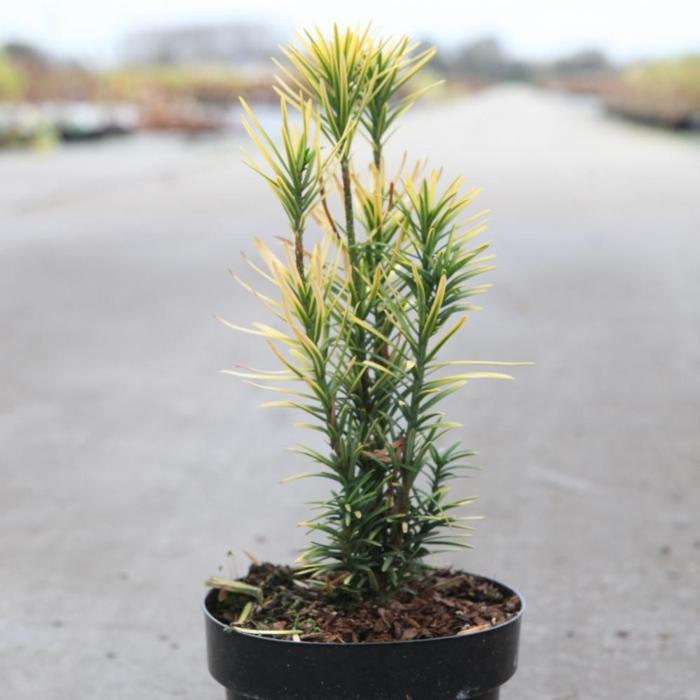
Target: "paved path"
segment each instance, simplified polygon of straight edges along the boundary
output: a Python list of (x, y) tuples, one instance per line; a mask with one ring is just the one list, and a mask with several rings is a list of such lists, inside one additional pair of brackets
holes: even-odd
[[(205, 670), (199, 602), (203, 580), (225, 560), (225, 550), (246, 548), (269, 560), (288, 560), (304, 535), (292, 526), (305, 515), (303, 501), (324, 487), (307, 481), (279, 487), (278, 479), (304, 469), (283, 448), (298, 438), (288, 415), (255, 409), (261, 395), (215, 371), (241, 362), (260, 364), (260, 347), (214, 323), (212, 312), (246, 322), (257, 314), (225, 271), (244, 267), (238, 254), (258, 235), (270, 237), (283, 229), (265, 188), (241, 165), (236, 141), (193, 144), (146, 140), (32, 155), (0, 155), (0, 665), (4, 700), (147, 700), (223, 698)], [(520, 670), (503, 700), (698, 700), (700, 573), (700, 143), (611, 121), (584, 104), (522, 88), (504, 88), (410, 115), (398, 136), (416, 158), (425, 156), (484, 188), (482, 203), (493, 210), (491, 234), (500, 260), (493, 289), (461, 338), (461, 356), (536, 360), (513, 384), (479, 383), (451, 403), (451, 414), (464, 422), (463, 439), (480, 451), (484, 472), (461, 489), (482, 494), (476, 549), (455, 558), (464, 567), (503, 578), (523, 591), (528, 601)]]

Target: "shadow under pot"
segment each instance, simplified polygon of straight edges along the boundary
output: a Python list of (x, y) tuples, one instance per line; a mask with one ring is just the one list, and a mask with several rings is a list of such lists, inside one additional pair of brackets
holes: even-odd
[(524, 605), (522, 597), (508, 587), (495, 581), (489, 581), (508, 595), (519, 595), (520, 610), (503, 624), (470, 634), (421, 640), (371, 643), (327, 643), (280, 640), (226, 630), (227, 625), (214, 617), (217, 589), (210, 590), (205, 599), (204, 606), (209, 670), (214, 678), (225, 687), (228, 700), (498, 700), (501, 686), (513, 676), (517, 667), (519, 636)]

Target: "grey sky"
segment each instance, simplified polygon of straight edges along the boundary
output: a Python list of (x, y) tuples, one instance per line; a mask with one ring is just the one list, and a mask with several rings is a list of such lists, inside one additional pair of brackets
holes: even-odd
[(132, 31), (161, 26), (245, 19), (260, 19), (278, 26), (283, 37), (292, 28), (318, 23), (324, 26), (336, 21), (343, 24), (373, 20), (377, 27), (392, 33), (406, 32), (416, 36), (431, 36), (447, 42), (489, 34), (497, 35), (513, 53), (529, 58), (546, 58), (583, 47), (599, 47), (621, 60), (664, 55), (700, 49), (700, 3), (689, 0), (588, 0), (574, 3), (563, 0), (465, 0), (461, 2), (438, 0), (411, 2), (396, 0), (356, 0), (337, 2), (326, 0), (300, 0), (296, 2), (263, 0), (23, 0), (5, 0), (0, 6), (0, 39), (19, 38), (35, 41), (54, 51), (78, 57), (107, 61), (117, 56), (120, 41)]

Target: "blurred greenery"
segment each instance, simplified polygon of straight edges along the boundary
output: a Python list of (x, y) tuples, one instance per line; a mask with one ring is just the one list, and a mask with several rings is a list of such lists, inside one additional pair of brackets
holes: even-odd
[(629, 69), (623, 74), (623, 83), (626, 88), (639, 94), (644, 95), (653, 100), (661, 100), (682, 99), (700, 111), (700, 54), (696, 54), (674, 59), (658, 61)]
[[(216, 28), (192, 29), (138, 39), (142, 56), (105, 70), (45, 52), (41, 47), (22, 41), (11, 41), (0, 46), (0, 108), (5, 116), (0, 142), (16, 142), (16, 132), (33, 131), (26, 109), (19, 125), (16, 110), (1, 107), (12, 104), (44, 110), (46, 104), (92, 103), (104, 107), (117, 102), (127, 104), (139, 113), (139, 128), (194, 130), (222, 128), (227, 118), (227, 111), (241, 96), (252, 103), (275, 102), (270, 69), (262, 66), (258, 55), (275, 53), (275, 46), (262, 43), (260, 37), (231, 49), (230, 43), (218, 44), (210, 39), (218, 37)], [(672, 128), (696, 128), (700, 123), (700, 53), (624, 67), (615, 65), (603, 52), (594, 48), (581, 49), (549, 61), (525, 61), (509, 53), (495, 37), (483, 37), (441, 47), (429, 68), (402, 87), (398, 97), (440, 81), (438, 88), (430, 91), (430, 100), (471, 92), (499, 82), (513, 81), (526, 82), (564, 92), (597, 95), (610, 111), (623, 117)], [(47, 123), (46, 113), (37, 123)]]
[(103, 95), (123, 99), (137, 99), (154, 90), (171, 97), (188, 96), (203, 99), (224, 99), (235, 100), (240, 93), (245, 91), (251, 81), (233, 68), (228, 66), (213, 64), (178, 65), (164, 64), (127, 67), (102, 74), (100, 88)]
[(614, 90), (606, 99), (606, 104), (611, 111), (625, 117), (646, 123), (678, 129), (685, 129), (697, 127), (700, 114), (700, 53), (681, 57), (651, 62), (632, 67), (624, 71)]
[(10, 61), (5, 52), (0, 51), (0, 100), (5, 100), (9, 101), (23, 99), (26, 89), (24, 76), (14, 63)]

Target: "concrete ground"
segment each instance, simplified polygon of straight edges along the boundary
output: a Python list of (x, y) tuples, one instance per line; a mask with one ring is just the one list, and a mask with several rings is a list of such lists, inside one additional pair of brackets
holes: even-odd
[[(220, 699), (224, 696), (206, 672), (200, 603), (207, 575), (245, 569), (244, 548), (267, 560), (289, 561), (305, 535), (293, 526), (307, 512), (302, 502), (325, 487), (307, 480), (280, 487), (279, 479), (305, 469), (285, 448), (301, 437), (288, 414), (257, 409), (260, 393), (216, 372), (239, 363), (273, 366), (262, 346), (215, 323), (213, 312), (244, 323), (261, 315), (226, 272), (244, 269), (239, 250), (251, 250), (254, 235), (269, 238), (284, 231), (270, 194), (241, 163), (237, 139), (186, 143), (165, 139), (138, 139), (40, 154), (0, 155), (0, 694), (4, 700), (111, 700)], [(467, 446), (479, 449), (483, 473), (459, 489), (481, 495), (475, 550), (453, 556), (455, 564), (500, 578), (521, 590), (528, 602), (519, 673), (504, 690), (503, 700), (697, 700), (700, 696), (697, 668), (700, 640), (700, 141), (608, 120), (590, 104), (523, 88), (504, 87), (476, 97), (417, 110), (408, 116), (392, 147), (393, 162), (404, 148), (483, 188), (482, 205), (493, 209), (491, 233), (499, 265), (483, 312), (472, 318), (453, 351), (464, 358), (533, 359), (537, 366), (518, 370), (516, 383), (480, 383), (464, 391), (447, 407)]]

